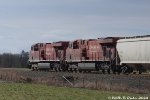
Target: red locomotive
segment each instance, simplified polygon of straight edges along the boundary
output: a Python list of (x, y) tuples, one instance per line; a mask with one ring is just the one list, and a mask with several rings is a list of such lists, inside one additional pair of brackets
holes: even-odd
[(91, 71), (95, 70), (97, 71), (102, 70), (102, 71), (104, 74), (106, 69), (110, 74), (110, 69), (114, 69), (111, 67), (114, 66), (114, 61), (116, 54), (116, 42), (118, 38), (104, 38), (103, 39), (99, 39), (79, 40), (71, 41), (69, 42), (63, 41), (52, 43), (39, 43), (32, 45), (31, 50), (29, 56), (29, 62), (33, 70), (46, 70), (65, 71), (67, 70), (72, 71)]
[(63, 66), (65, 62), (64, 61), (66, 53), (66, 50), (68, 46), (69, 42), (65, 41), (60, 41), (62, 42), (48, 43), (38, 43), (31, 46), (31, 50), (29, 54), (29, 63), (32, 69), (35, 70), (50, 70), (55, 69), (57, 71), (61, 69), (61, 66)]
[(71, 42), (70, 43), (66, 51), (66, 61), (69, 66), (70, 71), (71, 70), (88, 71), (96, 70), (97, 71), (102, 70), (104, 74), (106, 69), (107, 70), (109, 74), (110, 72), (111, 66), (113, 66), (113, 60), (115, 59), (116, 41), (118, 39), (114, 38), (107, 38), (103, 39), (96, 39), (82, 40), (78, 40)]

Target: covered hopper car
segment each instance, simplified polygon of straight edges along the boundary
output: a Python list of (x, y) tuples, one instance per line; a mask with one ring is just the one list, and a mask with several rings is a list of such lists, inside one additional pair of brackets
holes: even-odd
[(138, 70), (140, 74), (147, 69), (149, 69), (150, 65), (150, 36), (139, 36), (137, 37), (133, 37), (121, 39), (117, 41), (117, 46), (116, 46), (118, 54), (118, 57), (120, 60), (119, 64), (123, 66), (120, 67), (123, 72), (124, 72), (130, 69), (131, 72), (134, 69)]

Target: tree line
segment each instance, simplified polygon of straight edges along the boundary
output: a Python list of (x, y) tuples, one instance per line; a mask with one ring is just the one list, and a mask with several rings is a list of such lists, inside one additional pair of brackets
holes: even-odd
[(19, 54), (6, 53), (0, 54), (0, 67), (3, 68), (26, 68), (28, 65), (28, 57), (29, 53), (24, 51), (24, 50)]

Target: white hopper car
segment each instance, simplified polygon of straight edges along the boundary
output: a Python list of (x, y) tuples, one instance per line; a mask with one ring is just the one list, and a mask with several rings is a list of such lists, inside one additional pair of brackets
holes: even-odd
[(120, 64), (120, 65), (124, 66), (122, 67), (122, 71), (126, 71), (129, 67), (131, 69), (130, 71), (132, 72), (134, 67), (135, 68), (139, 71), (140, 75), (144, 70), (149, 68), (150, 66), (150, 36), (143, 36), (141, 37), (127, 38), (121, 39), (117, 41), (117, 46), (116, 46), (118, 54), (119, 57), (118, 57)]

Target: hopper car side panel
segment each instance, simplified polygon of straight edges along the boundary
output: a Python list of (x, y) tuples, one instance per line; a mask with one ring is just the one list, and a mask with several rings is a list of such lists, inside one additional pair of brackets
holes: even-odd
[(131, 67), (138, 70), (139, 72), (140, 73), (146, 69), (148, 69), (150, 65), (150, 51), (149, 53), (150, 49), (150, 37), (146, 37), (142, 38), (136, 38), (124, 39), (120, 39), (117, 44), (117, 48), (120, 60), (120, 65), (127, 66)]

